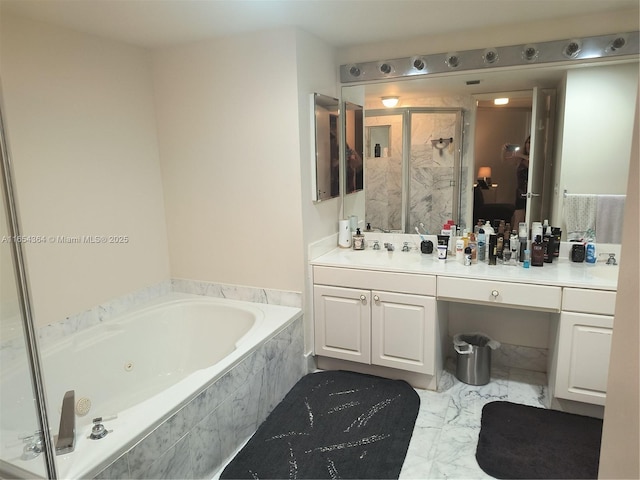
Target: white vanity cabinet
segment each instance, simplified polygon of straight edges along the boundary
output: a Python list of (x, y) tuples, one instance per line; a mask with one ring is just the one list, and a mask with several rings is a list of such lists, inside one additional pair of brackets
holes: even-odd
[(555, 397), (599, 405), (605, 405), (607, 381), (614, 317), (615, 300), (616, 292), (606, 291), (571, 288), (564, 288), (562, 311), (560, 315), (557, 348), (555, 375)]
[(314, 266), (314, 346), (316, 355), (391, 368), (422, 374), (435, 375), (440, 362), (436, 358), (440, 348), (440, 337), (437, 321), (437, 306), (435, 296), (436, 281), (434, 276)]

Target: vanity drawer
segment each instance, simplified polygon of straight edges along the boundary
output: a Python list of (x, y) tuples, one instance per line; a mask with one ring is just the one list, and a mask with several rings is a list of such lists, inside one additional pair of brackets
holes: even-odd
[(437, 288), (437, 295), (438, 299), (470, 303), (478, 303), (509, 307), (559, 312), (561, 307), (562, 291), (561, 287), (547, 286), (486, 280), (480, 280), (450, 277), (438, 277)]
[(374, 290), (382, 290), (403, 293), (436, 296), (436, 277), (431, 275), (424, 275), (352, 269), (316, 266), (313, 269), (313, 283), (318, 284)]
[(562, 311), (568, 311), (608, 315), (614, 315), (616, 298), (616, 292), (612, 291), (593, 290), (573, 288), (564, 288), (563, 292)]

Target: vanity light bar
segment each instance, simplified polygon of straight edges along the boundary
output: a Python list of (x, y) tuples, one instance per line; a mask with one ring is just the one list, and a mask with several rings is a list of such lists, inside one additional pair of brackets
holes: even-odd
[(632, 32), (544, 42), (539, 43), (434, 54), (379, 61), (340, 65), (340, 79), (342, 83), (361, 82), (460, 71), (499, 67), (519, 66), (537, 63), (551, 63), (635, 55), (640, 54), (639, 41), (639, 32)]

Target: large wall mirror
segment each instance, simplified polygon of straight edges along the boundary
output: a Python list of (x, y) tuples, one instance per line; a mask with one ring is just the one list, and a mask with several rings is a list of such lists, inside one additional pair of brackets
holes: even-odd
[[(415, 226), (434, 234), (446, 213), (444, 204), (434, 200), (435, 194), (450, 187), (454, 202), (450, 215), (456, 224), (471, 229), (479, 216), (485, 220), (504, 218), (513, 222), (525, 218), (529, 222), (548, 219), (553, 226), (565, 226), (567, 198), (573, 194), (624, 195), (630, 154), (635, 102), (638, 86), (638, 58), (628, 58), (579, 64), (543, 65), (446, 74), (367, 84), (343, 86), (342, 99), (363, 99), (366, 137), (364, 168), (364, 187), (361, 199), (345, 202), (345, 216), (355, 215), (381, 230), (415, 233)], [(462, 129), (448, 128), (453, 119), (443, 117), (416, 127), (402, 118), (421, 109), (431, 112), (446, 109), (461, 112)], [(418, 175), (446, 164), (448, 154), (458, 154), (460, 159), (451, 176), (436, 176), (434, 181), (416, 182), (406, 173), (415, 169)], [(370, 154), (371, 137), (387, 133), (391, 143), (387, 151), (391, 161), (384, 162), (385, 170), (373, 171), (382, 159)], [(385, 213), (380, 214), (380, 186), (375, 179), (384, 178), (384, 187), (397, 189), (396, 198), (384, 200)], [(398, 106), (386, 110), (380, 101), (383, 96), (399, 96)], [(407, 214), (407, 206), (416, 201), (423, 205), (418, 216)], [(421, 140), (412, 144), (403, 130), (413, 128)], [(453, 137), (452, 142), (437, 149), (440, 138)], [(494, 100), (507, 97), (507, 102), (497, 106)], [(524, 177), (527, 186), (523, 192), (520, 184)]]
[(339, 112), (339, 100), (322, 94), (315, 93), (312, 97), (313, 105), (313, 129), (315, 137), (314, 148), (315, 170), (314, 169), (313, 201), (323, 201), (340, 196), (340, 134), (341, 128)]

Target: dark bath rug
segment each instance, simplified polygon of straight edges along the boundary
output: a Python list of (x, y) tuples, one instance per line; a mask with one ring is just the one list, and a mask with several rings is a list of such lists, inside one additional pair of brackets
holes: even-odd
[(486, 404), (482, 411), (481, 427), (476, 454), (476, 458), (481, 468), (489, 475), (502, 479), (597, 479), (602, 429), (602, 420), (558, 411), (499, 401)]
[(344, 371), (325, 371), (306, 375), (300, 380), (277, 406), (244, 447), (222, 472), (220, 479), (333, 479), (337, 478), (382, 479), (398, 478), (404, 461), (420, 405), (419, 396), (407, 382)]

